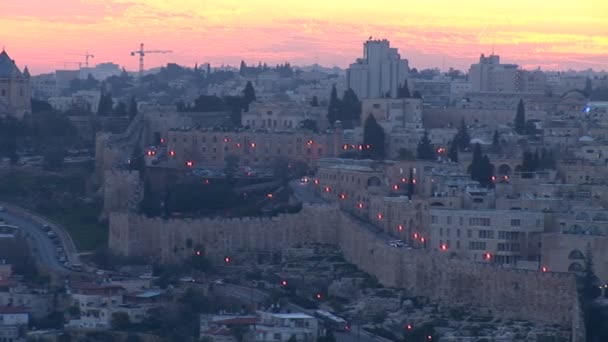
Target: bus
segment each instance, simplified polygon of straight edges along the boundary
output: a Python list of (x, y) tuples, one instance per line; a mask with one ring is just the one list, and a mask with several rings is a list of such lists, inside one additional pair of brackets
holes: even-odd
[(335, 331), (346, 332), (350, 330), (350, 326), (346, 320), (331, 313), (323, 310), (315, 310), (315, 316), (324, 322), (327, 327)]

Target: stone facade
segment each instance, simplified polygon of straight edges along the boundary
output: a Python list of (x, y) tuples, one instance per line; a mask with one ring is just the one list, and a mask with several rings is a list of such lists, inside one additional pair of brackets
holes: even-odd
[(142, 185), (140, 179), (139, 171), (125, 171), (113, 169), (109, 171), (105, 171), (104, 184), (104, 208), (103, 212), (105, 216), (112, 212), (121, 212), (128, 211), (143, 198), (143, 193)]
[(578, 330), (578, 309), (575, 279), (571, 274), (551, 273), (516, 270), (451, 258), (449, 254), (436, 251), (396, 248), (388, 246), (385, 241), (358, 220), (340, 210), (337, 206), (305, 206), (300, 213), (272, 218), (176, 220), (151, 219), (129, 213), (112, 213), (110, 217), (110, 233), (109, 246), (116, 253), (131, 256), (146, 256), (164, 263), (177, 263), (189, 257), (193, 251), (186, 246), (202, 245), (206, 254), (216, 262), (220, 262), (227, 255), (241, 251), (277, 251), (305, 242), (320, 242), (338, 245), (347, 260), (378, 279), (384, 286), (402, 288), (413, 296), (422, 296), (449, 306), (469, 305), (491, 310), (493, 315), (510, 319), (521, 319), (542, 323), (558, 324)]

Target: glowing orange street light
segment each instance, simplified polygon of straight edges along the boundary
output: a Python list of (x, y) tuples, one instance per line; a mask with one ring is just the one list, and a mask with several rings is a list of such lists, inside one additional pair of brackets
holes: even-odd
[(448, 248), (449, 247), (445, 244), (441, 244), (440, 248), (442, 251), (446, 251)]
[(492, 257), (492, 255), (488, 252), (487, 252), (483, 254), (483, 258), (486, 260), (490, 260)]
[(344, 194), (340, 194), (339, 197), (339, 199), (343, 200), (346, 199), (346, 195)]
[(325, 187), (324, 191), (328, 193), (332, 192), (331, 191), (331, 188), (329, 187)]
[(315, 185), (319, 185), (320, 183), (321, 182), (317, 179), (315, 179), (314, 182)]
[(413, 179), (412, 182), (414, 184), (416, 184), (417, 181), (415, 180), (417, 179)]
[(364, 204), (360, 202), (358, 203), (357, 204), (357, 208), (359, 209), (363, 209), (364, 205)]
[(255, 149), (256, 145), (255, 143), (251, 143), (250, 145), (253, 149), (254, 147)]
[(281, 282), (281, 286), (285, 286), (284, 287), (288, 285), (288, 282), (286, 280), (282, 280)]
[(227, 256), (224, 258), (224, 262), (226, 263), (230, 263), (231, 262), (231, 258)]
[(224, 142), (226, 143), (230, 141), (229, 140), (226, 136), (226, 138), (224, 138)]
[(197, 256), (201, 256), (202, 255), (202, 251), (198, 250), (196, 251), (195, 252), (196, 257)]
[(541, 268), (541, 272), (545, 273), (549, 271), (548, 267), (544, 266), (542, 267)]
[(426, 241), (424, 237), (420, 237), (420, 241), (423, 243)]
[(186, 166), (191, 168), (192, 167), (194, 166), (194, 162), (189, 160), (189, 161), (186, 162)]
[(344, 144), (346, 145), (343, 145), (343, 149), (346, 150), (348, 149), (348, 145)]
[(321, 299), (322, 297), (323, 296), (319, 293), (318, 292), (315, 296), (316, 299)]
[(406, 327), (406, 329), (411, 331), (412, 329), (413, 331), (413, 326), (411, 324), (407, 324)]
[(399, 189), (399, 185), (395, 184), (394, 186), (393, 184), (393, 190), (398, 190)]
[(377, 219), (380, 220), (384, 219), (383, 218), (383, 214), (382, 213), (378, 213), (377, 215)]
[(408, 182), (407, 181), (407, 178), (401, 178), (401, 182), (404, 183)]
[(419, 235), (418, 233), (414, 233), (413, 236), (414, 239), (418, 239)]
[(170, 150), (169, 153), (169, 154), (171, 157), (175, 157), (176, 154), (174, 150)]
[(241, 146), (240, 142), (239, 144), (238, 142), (236, 145), (237, 148), (240, 148)]
[(165, 139), (163, 138), (161, 138), (160, 141), (161, 144), (165, 143)]
[(402, 231), (403, 231), (404, 227), (403, 225), (398, 225), (397, 228), (397, 230)]
[(267, 198), (273, 198), (273, 194), (272, 193), (268, 193), (267, 196)]

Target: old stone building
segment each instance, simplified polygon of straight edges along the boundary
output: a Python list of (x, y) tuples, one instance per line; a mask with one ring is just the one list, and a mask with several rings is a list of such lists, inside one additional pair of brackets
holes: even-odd
[(0, 115), (13, 117), (20, 119), (31, 112), (31, 94), (30, 75), (26, 66), (22, 73), (13, 59), (11, 59), (4, 49), (0, 54)]

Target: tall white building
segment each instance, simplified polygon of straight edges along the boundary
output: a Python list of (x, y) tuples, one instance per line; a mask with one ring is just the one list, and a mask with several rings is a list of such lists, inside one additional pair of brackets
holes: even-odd
[(500, 56), (493, 54), (487, 57), (482, 54), (477, 64), (472, 64), (469, 71), (469, 81), (471, 84), (471, 91), (478, 92), (513, 92), (544, 93), (546, 86), (546, 76), (542, 71), (538, 70), (529, 71), (520, 69), (517, 64), (500, 64)]
[(369, 40), (364, 43), (364, 55), (349, 67), (346, 74), (348, 87), (352, 89), (360, 99), (369, 98), (378, 98), (387, 97), (387, 93), (391, 97), (396, 97), (397, 93), (398, 87), (405, 82), (409, 71), (408, 60), (400, 57), (397, 48), (391, 48), (389, 40)]

